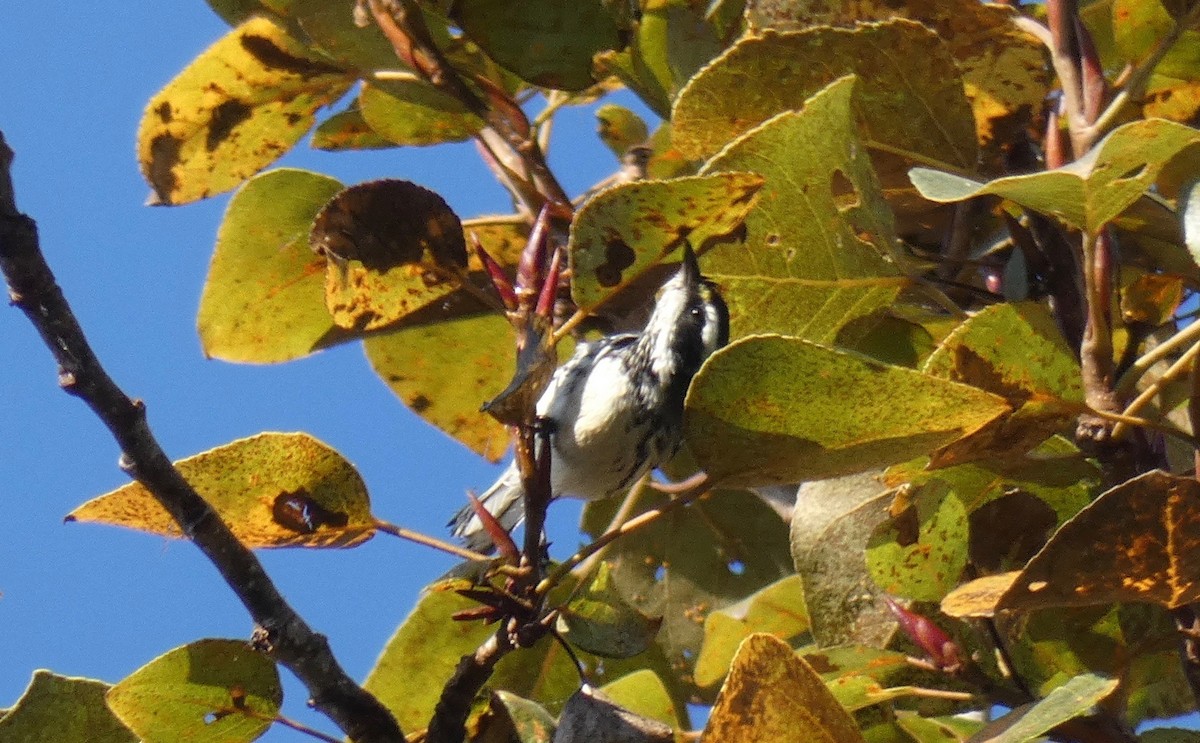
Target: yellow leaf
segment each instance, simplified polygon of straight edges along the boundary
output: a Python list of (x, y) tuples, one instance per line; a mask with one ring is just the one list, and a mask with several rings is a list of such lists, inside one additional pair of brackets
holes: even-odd
[[(373, 536), (375, 518), (370, 514), (367, 490), (357, 471), (339, 453), (305, 433), (267, 433), (243, 439), (176, 462), (179, 472), (216, 511), (242, 543), (253, 548), (300, 546), (311, 547), (353, 547)], [(177, 523), (146, 488), (136, 481), (91, 500), (72, 511), (65, 520), (99, 522), (128, 527), (175, 538), (184, 537)]]
[(150, 101), (138, 131), (138, 155), (142, 170), (159, 204), (185, 204), (232, 188), (289, 150), (312, 126), (316, 110), (340, 98), (354, 81), (354, 76), (317, 55), (266, 18), (256, 17), (245, 22), (205, 51)]
[(837, 701), (816, 672), (785, 643), (769, 634), (753, 634), (744, 641), (738, 651), (728, 678), (723, 686), (701, 739), (702, 743), (791, 743), (795, 741), (814, 743), (851, 743), (864, 740), (853, 718)]

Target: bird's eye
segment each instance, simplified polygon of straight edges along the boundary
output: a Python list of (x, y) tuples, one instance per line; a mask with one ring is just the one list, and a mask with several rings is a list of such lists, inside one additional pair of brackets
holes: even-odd
[(695, 318), (700, 318), (703, 314), (702, 308), (698, 307), (691, 307), (690, 312), (691, 316)]

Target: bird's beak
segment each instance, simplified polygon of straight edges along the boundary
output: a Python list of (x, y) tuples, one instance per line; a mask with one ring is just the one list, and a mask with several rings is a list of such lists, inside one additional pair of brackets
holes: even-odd
[(685, 242), (683, 248), (683, 254), (681, 272), (690, 286), (697, 286), (701, 281), (701, 274), (696, 255), (689, 242)]

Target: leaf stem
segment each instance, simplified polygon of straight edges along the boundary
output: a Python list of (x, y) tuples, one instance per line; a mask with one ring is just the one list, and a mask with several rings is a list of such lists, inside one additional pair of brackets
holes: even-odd
[(429, 547), (471, 561), (489, 562), (494, 559), (486, 555), (434, 537), (412, 530), (408, 529), (380, 519), (375, 519), (374, 526), (378, 530), (409, 541)]

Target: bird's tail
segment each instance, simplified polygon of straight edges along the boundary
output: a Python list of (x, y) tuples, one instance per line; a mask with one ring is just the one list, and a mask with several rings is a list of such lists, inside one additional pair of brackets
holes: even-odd
[[(479, 497), (481, 503), (501, 524), (510, 533), (524, 518), (524, 499), (519, 472), (514, 461), (493, 485)], [(468, 548), (479, 552), (490, 553), (495, 549), (494, 542), (469, 504), (459, 511), (449, 523), (453, 535), (462, 538)]]

